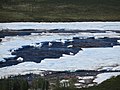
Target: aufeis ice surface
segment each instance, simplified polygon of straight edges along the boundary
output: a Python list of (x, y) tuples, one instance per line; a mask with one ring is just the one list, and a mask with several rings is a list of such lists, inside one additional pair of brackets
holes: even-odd
[[(116, 46), (112, 48), (83, 48), (83, 51), (79, 51), (75, 56), (69, 55), (71, 56), (65, 55), (64, 56), (58, 59), (48, 59), (42, 60), (42, 62), (41, 63), (29, 62), (24, 62), (17, 65), (15, 65), (7, 67), (0, 68), (0, 77), (5, 76), (22, 74), (31, 73), (40, 73), (42, 69), (43, 70), (52, 70), (56, 71), (57, 70), (61, 71), (68, 70), (75, 70), (79, 69), (88, 70), (98, 70), (103, 67), (112, 67), (109, 69), (116, 70), (120, 70), (120, 47), (118, 46)], [(10, 49), (14, 49), (13, 50), (25, 45), (30, 45), (31, 43), (35, 44), (34, 43), (46, 41), (57, 41), (58, 39), (62, 39), (63, 41), (67, 39), (71, 39), (76, 36), (86, 37), (93, 36), (97, 38), (102, 37), (120, 37), (120, 35), (117, 33), (112, 32), (109, 32), (105, 33), (80, 33), (68, 35), (63, 35), (56, 33), (57, 34), (48, 33), (44, 33), (40, 35), (19, 36), (9, 37), (7, 37), (3, 38), (3, 42), (0, 43), (0, 61), (6, 61), (2, 58), (10, 57), (12, 56), (13, 57), (9, 51)], [(31, 23), (27, 22), (29, 23), (0, 23), (0, 29), (20, 29), (49, 29), (70, 29), (89, 30), (93, 29), (102, 30), (120, 30), (120, 22), (81, 22), (63, 23)]]
[(43, 22), (39, 23), (35, 22), (16, 22), (12, 23), (0, 23), (0, 30), (5, 29), (14, 29), (12, 30), (19, 29), (17, 30), (24, 29), (48, 29), (46, 30), (53, 29), (70, 29), (74, 30), (72, 29), (85, 30), (89, 30), (93, 29), (97, 30), (95, 29), (100, 30), (120, 30), (120, 22), (57, 22), (51, 23), (47, 22), (49, 23)]
[(94, 48), (84, 49), (74, 56), (62, 55), (64, 56), (59, 59), (46, 59), (41, 62), (42, 63), (28, 62), (20, 63), (20, 64), (12, 66), (0, 68), (0, 73), (1, 73), (0, 75), (2, 76), (18, 74), (24, 74), (32, 72), (35, 73), (42, 72), (39, 70), (52, 70), (56, 71), (56, 70), (60, 71), (69, 70), (75, 70), (79, 69), (88, 70), (99, 70), (100, 67), (104, 67), (109, 66), (107, 67), (112, 67), (111, 70), (115, 70), (115, 68), (118, 70), (120, 70), (119, 64), (120, 66), (120, 59), (119, 61), (120, 56), (119, 51), (120, 53), (120, 47), (115, 47), (113, 48)]
[(111, 33), (107, 32), (109, 33), (81, 33), (71, 34), (67, 34), (51, 33), (44, 33), (40, 35), (34, 35), (24, 36), (20, 36), (6, 37), (1, 40), (3, 40), (0, 44), (0, 59), (1, 57), (0, 61), (1, 61), (4, 59), (2, 58), (11, 57), (10, 49), (11, 50), (12, 49), (14, 50), (17, 49), (22, 47), (20, 46), (29, 45), (33, 43), (34, 45), (34, 43), (38, 43), (46, 41), (59, 41), (59, 39), (63, 39), (61, 40), (64, 41), (67, 39), (71, 39), (71, 41), (73, 37), (88, 37), (93, 36), (97, 38), (102, 37), (120, 37), (118, 33), (110, 32)]

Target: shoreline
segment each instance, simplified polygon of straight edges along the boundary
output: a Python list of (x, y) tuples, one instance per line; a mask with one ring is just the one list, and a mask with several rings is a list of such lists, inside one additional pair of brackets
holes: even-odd
[(20, 20), (16, 21), (12, 20), (14, 21), (0, 21), (0, 23), (5, 23), (18, 22), (39, 22), (37, 23), (44, 22), (48, 22), (46, 23), (53, 22), (120, 22), (120, 20), (69, 20), (61, 21), (59, 20), (55, 21), (45, 20), (31, 21), (27, 20), (29, 21), (25, 20), (27, 21), (18, 21)]

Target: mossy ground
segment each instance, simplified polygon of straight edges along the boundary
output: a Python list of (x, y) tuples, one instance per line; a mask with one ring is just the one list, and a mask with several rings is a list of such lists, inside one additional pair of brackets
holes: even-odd
[(120, 19), (120, 0), (1, 0), (0, 3), (0, 22), (20, 21), (54, 21), (52, 22), (57, 21), (119, 21)]

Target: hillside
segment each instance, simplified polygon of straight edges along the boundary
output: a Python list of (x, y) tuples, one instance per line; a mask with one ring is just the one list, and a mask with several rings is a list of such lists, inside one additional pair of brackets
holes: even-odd
[(120, 11), (120, 0), (0, 0), (0, 22), (20, 21), (119, 21), (120, 19), (120, 14), (119, 9)]

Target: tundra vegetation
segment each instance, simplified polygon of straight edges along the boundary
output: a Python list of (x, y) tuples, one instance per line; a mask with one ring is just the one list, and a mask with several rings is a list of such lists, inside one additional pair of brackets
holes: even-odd
[(51, 22), (58, 21), (68, 21), (66, 22), (73, 21), (119, 21), (120, 19), (120, 0), (0, 0), (0, 22), (4, 22), (19, 21), (47, 21)]
[(53, 87), (50, 86), (49, 80), (44, 78), (45, 77), (36, 77), (31, 80), (29, 80), (31, 79), (27, 77), (27, 78), (20, 76), (16, 76), (18, 77), (10, 77), (6, 79), (7, 78), (0, 79), (0, 90), (109, 90), (107, 89), (112, 90), (120, 90), (120, 84), (119, 86), (120, 80), (120, 76), (115, 77), (111, 77), (113, 78), (107, 80), (96, 86), (94, 86), (86, 88), (75, 88), (74, 84), (75, 80), (73, 79), (70, 80), (70, 83), (71, 85), (67, 87), (62, 86), (61, 88), (60, 83), (60, 81), (58, 77), (55, 82), (55, 86)]

